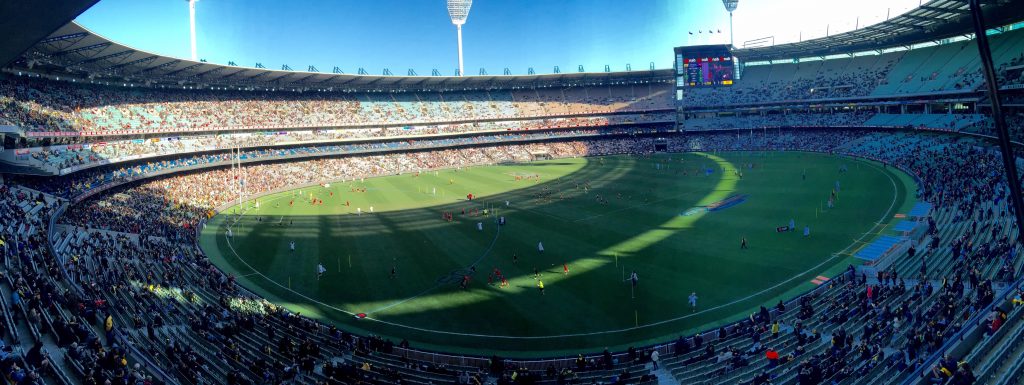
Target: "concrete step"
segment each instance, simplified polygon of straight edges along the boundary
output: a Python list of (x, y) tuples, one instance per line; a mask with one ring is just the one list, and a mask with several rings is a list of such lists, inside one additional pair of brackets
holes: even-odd
[(659, 369), (650, 371), (658, 378), (658, 385), (679, 385), (680, 383), (665, 367), (664, 365), (661, 365)]

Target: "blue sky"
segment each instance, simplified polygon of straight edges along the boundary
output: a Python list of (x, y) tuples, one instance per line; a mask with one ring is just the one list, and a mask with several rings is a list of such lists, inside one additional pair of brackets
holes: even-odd
[[(444, 0), (302, 0), (280, 1), (250, 0), (200, 0), (197, 4), (198, 57), (221, 65), (231, 61), (250, 67), (259, 62), (268, 68), (280, 69), (283, 63), (298, 71), (313, 65), (322, 72), (330, 72), (335, 65), (347, 73), (355, 73), (361, 66), (374, 75), (388, 67), (395, 75), (404, 75), (410, 67), (421, 75), (429, 75), (433, 67), (450, 76), (457, 66), (456, 32), (448, 17)], [(728, 16), (720, 0), (475, 0), (463, 32), (466, 74), (477, 74), (482, 66), (491, 74), (500, 74), (506, 66), (515, 74), (526, 73), (529, 66), (539, 73), (550, 73), (557, 64), (563, 72), (575, 72), (580, 64), (588, 71), (603, 71), (605, 63), (613, 70), (623, 70), (628, 62), (634, 70), (646, 69), (652, 61), (658, 69), (672, 66), (672, 47), (679, 45), (728, 42)], [(774, 36), (777, 43), (817, 37), (873, 23), (917, 5), (919, 0), (741, 0), (734, 16), (736, 45), (750, 39)], [(84, 26), (111, 39), (144, 50), (182, 58), (190, 57), (187, 4), (185, 0), (102, 0), (77, 19)], [(691, 38), (688, 31), (722, 29), (723, 33), (709, 40), (704, 33)]]

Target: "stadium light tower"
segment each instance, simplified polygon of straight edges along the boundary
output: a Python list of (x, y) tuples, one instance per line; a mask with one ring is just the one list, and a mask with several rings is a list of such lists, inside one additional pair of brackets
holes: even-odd
[(196, 32), (195, 7), (195, 3), (199, 0), (185, 0), (188, 2), (189, 10), (190, 34), (191, 56), (191, 60), (195, 61), (198, 60), (197, 55)]
[(732, 19), (733, 11), (735, 11), (738, 5), (738, 0), (723, 0), (723, 3), (726, 9), (729, 13), (730, 21), (730, 27), (729, 25), (730, 33), (730, 45), (733, 45), (733, 24)]
[(458, 37), (458, 52), (459, 76), (464, 75), (463, 67), (462, 36), (461, 27), (466, 22), (472, 4), (472, 0), (447, 0), (447, 7), (452, 23), (457, 27)]

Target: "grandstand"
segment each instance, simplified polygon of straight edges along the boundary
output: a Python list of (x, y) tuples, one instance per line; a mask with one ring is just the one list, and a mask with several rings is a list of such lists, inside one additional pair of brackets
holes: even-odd
[[(902, 384), (1024, 384), (1024, 309), (1020, 234), (993, 118), (993, 106), (964, 0), (929, 0), (907, 13), (876, 25), (810, 41), (733, 50), (741, 74), (732, 86), (677, 89), (674, 69), (535, 75), (425, 76), (351, 75), (239, 67), (179, 59), (139, 50), (105, 38), (70, 20), (95, 1), (70, 2), (47, 15), (32, 12), (33, 26), (0, 47), (0, 103), (0, 370), (10, 384), (357, 384)], [(730, 170), (700, 164), (700, 175), (750, 180), (768, 160), (788, 155), (829, 157), (841, 165), (876, 169), (893, 183), (891, 208), (845, 250), (832, 249), (795, 283), (779, 282), (771, 293), (684, 325), (655, 319), (653, 333), (634, 312), (629, 327), (555, 336), (527, 327), (536, 335), (461, 334), (377, 324), (373, 313), (346, 314), (342, 322), (311, 305), (286, 301), (213, 254), (232, 237), (248, 236), (220, 224), (246, 217), (236, 213), (275, 195), (295, 197), (332, 183), (417, 177), (443, 171), (450, 184), (486, 167), (569, 167), (577, 160), (592, 166), (615, 161), (674, 170), (671, 181), (699, 175), (693, 159), (735, 155), (744, 162)], [(1014, 150), (1022, 151), (1024, 140), (1024, 9), (1018, 1), (984, 1), (991, 50)], [(577, 187), (642, 172), (635, 167), (564, 174)], [(518, 194), (554, 200), (555, 193), (538, 178)], [(568, 238), (569, 227), (587, 228), (574, 221), (568, 226), (538, 230)], [(345, 231), (399, 232), (398, 224), (377, 230), (355, 226)], [(689, 205), (654, 232), (675, 227)], [(707, 215), (727, 215), (753, 204), (743, 203)], [(774, 184), (798, 190), (797, 183), (778, 179)], [(428, 228), (436, 224), (417, 218), (413, 225)]]

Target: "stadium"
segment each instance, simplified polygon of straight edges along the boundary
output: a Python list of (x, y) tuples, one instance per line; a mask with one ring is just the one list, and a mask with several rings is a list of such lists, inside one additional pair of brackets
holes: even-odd
[[(471, 26), (471, 0), (436, 1), (458, 29), (458, 64), (453, 77), (434, 69), (431, 75), (327, 71), (212, 63), (196, 57), (195, 0), (175, 4), (192, 12), (191, 60), (149, 51), (101, 35), (76, 21), (99, 0), (0, 2), (0, 219), (0, 369), (8, 384), (901, 384), (1024, 384), (1024, 313), (1021, 244), (1024, 111), (1024, 2), (1015, 0), (925, 0), (908, 10), (841, 32), (776, 44), (773, 37), (731, 42), (695, 40), (663, 47), (672, 68), (640, 68), (515, 73), (464, 70), (462, 25)], [(725, 0), (729, 19), (739, 5)]]

